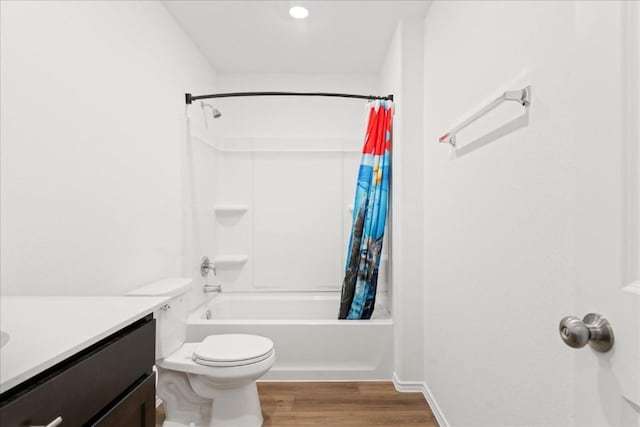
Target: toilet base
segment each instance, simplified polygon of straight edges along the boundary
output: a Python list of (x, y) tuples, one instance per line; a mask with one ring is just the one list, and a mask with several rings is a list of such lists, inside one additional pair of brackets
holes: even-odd
[(198, 395), (212, 400), (211, 407), (211, 415), (209, 427), (261, 427), (263, 423), (263, 418), (256, 383), (255, 381), (246, 381), (239, 385), (230, 386), (229, 384), (222, 385), (216, 384), (209, 378), (198, 375), (188, 374), (189, 381), (193, 389)]
[(158, 396), (163, 400), (166, 416), (162, 427), (208, 427), (210, 424), (210, 414), (212, 406), (211, 400), (197, 395), (192, 389), (185, 373), (158, 368), (159, 378), (156, 391)]
[(263, 423), (263, 418), (256, 383), (257, 382), (253, 381), (245, 386), (233, 389), (227, 389), (213, 397), (210, 427), (261, 427)]

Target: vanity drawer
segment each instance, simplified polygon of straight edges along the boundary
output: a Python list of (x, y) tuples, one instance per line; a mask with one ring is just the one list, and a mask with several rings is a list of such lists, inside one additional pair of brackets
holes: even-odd
[(98, 421), (90, 423), (92, 427), (155, 427), (155, 374), (151, 373), (144, 377), (115, 404), (104, 414), (98, 417)]
[(88, 422), (98, 414), (113, 406), (119, 397), (134, 384), (151, 373), (155, 358), (155, 320), (148, 316), (82, 351), (21, 385), (3, 394), (0, 404), (0, 423), (3, 427), (18, 426), (46, 425), (58, 417), (62, 417), (62, 426), (80, 426)]

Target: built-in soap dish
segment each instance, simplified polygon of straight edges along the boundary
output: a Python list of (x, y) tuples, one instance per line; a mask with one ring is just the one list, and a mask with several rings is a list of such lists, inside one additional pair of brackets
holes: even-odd
[(245, 264), (248, 260), (248, 255), (240, 254), (231, 254), (227, 255), (219, 255), (213, 258), (213, 263), (216, 267), (227, 268), (238, 268)]
[(248, 211), (249, 206), (244, 204), (219, 204), (214, 207), (214, 211), (216, 215), (221, 216), (240, 216), (244, 214), (244, 213)]

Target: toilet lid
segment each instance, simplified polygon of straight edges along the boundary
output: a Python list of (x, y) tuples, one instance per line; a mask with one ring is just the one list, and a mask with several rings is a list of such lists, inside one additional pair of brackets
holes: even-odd
[(195, 348), (193, 352), (193, 359), (196, 363), (209, 366), (240, 366), (259, 362), (269, 357), (273, 352), (273, 343), (270, 339), (260, 336), (241, 334), (223, 334), (221, 335), (212, 335), (208, 336), (200, 343)]

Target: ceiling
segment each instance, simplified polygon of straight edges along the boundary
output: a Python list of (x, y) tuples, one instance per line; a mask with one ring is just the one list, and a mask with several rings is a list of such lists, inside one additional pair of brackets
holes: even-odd
[[(167, 9), (205, 55), (216, 71), (224, 73), (370, 73), (379, 71), (399, 18), (406, 17), (424, 17), (430, 1), (239, 1), (194, 1), (168, 0), (163, 2)], [(289, 16), (288, 9), (295, 5), (301, 5), (309, 9), (309, 18), (302, 20), (295, 20)]]

